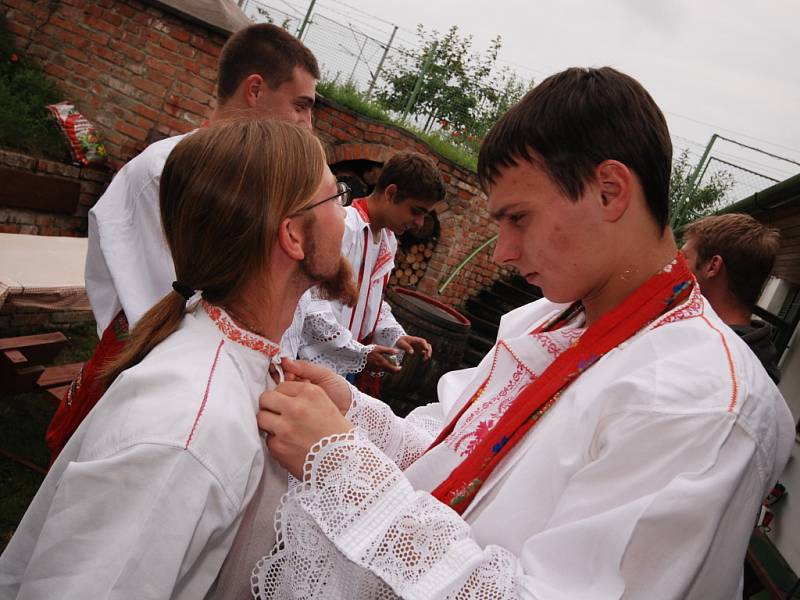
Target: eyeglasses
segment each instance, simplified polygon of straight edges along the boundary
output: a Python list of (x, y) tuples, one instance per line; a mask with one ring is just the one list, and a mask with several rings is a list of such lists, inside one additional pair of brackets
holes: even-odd
[(345, 207), (351, 205), (352, 201), (352, 192), (348, 184), (344, 182), (337, 182), (337, 193), (302, 209), (294, 214), (300, 214), (303, 212), (308, 211), (322, 204), (331, 200), (336, 200), (339, 205)]

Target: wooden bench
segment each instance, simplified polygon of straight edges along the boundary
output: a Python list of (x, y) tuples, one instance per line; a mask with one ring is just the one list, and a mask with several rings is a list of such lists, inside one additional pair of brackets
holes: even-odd
[(58, 354), (68, 343), (67, 338), (60, 332), (7, 338), (0, 339), (0, 393), (9, 394), (19, 393), (39, 389), (38, 381), (45, 373), (46, 369), (44, 365), (53, 361)]
[(42, 374), (37, 381), (37, 388), (43, 390), (47, 398), (51, 400), (55, 400), (55, 404), (59, 403), (75, 378), (81, 370), (83, 363), (72, 363), (45, 368)]

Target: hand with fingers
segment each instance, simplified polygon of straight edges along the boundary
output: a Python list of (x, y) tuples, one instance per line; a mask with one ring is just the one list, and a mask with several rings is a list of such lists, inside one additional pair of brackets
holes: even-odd
[(421, 337), (411, 336), (406, 335), (399, 338), (396, 343), (397, 348), (402, 350), (409, 354), (414, 354), (416, 350), (421, 352), (424, 359), (427, 360), (432, 356), (432, 348), (429, 342), (425, 339)]
[(281, 364), (287, 381), (308, 382), (320, 387), (326, 393), (343, 415), (349, 410), (352, 400), (352, 389), (345, 379), (327, 368), (307, 361), (283, 358)]
[(377, 372), (385, 371), (390, 372), (399, 372), (402, 368), (390, 359), (389, 356), (394, 356), (400, 351), (396, 348), (393, 348), (385, 346), (375, 345), (373, 350), (368, 354), (366, 368), (368, 371)]
[(274, 390), (262, 393), (259, 400), (260, 408), (257, 418), (259, 428), (267, 433), (267, 446), (272, 457), (297, 478), (302, 478), (302, 472), (306, 457), (311, 447), (324, 437), (350, 432), (352, 425), (344, 417), (322, 388), (309, 382), (292, 381), (282, 383)]

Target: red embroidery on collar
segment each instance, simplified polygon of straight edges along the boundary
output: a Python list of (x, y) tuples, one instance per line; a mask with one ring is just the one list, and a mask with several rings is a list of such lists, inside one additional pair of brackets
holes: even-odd
[(366, 223), (370, 222), (367, 204), (367, 198), (360, 198), (353, 201), (352, 206)]
[(652, 330), (661, 326), (679, 321), (698, 317), (704, 315), (704, 303), (699, 286), (695, 284), (687, 300), (683, 303), (654, 322), (648, 329)]
[(219, 329), (228, 339), (260, 353), (271, 359), (280, 353), (280, 346), (265, 338), (259, 335), (244, 329), (240, 328), (224, 310), (203, 300), (201, 303), (205, 311)]

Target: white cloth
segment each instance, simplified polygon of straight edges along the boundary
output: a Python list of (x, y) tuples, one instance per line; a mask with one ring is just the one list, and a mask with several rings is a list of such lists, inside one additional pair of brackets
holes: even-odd
[[(114, 178), (106, 191), (89, 212), (88, 225), (88, 249), (86, 253), (85, 278), (86, 291), (97, 323), (98, 337), (119, 312), (123, 310), (131, 330), (145, 313), (168, 293), (175, 278), (175, 270), (170, 251), (163, 234), (160, 211), (159, 190), (161, 173), (171, 150), (190, 133), (161, 140), (151, 145), (125, 165)], [(285, 334), (283, 356), (295, 358), (299, 347), (305, 308), (311, 299), (306, 296), (298, 307), (294, 321)]]
[[(109, 598), (196, 599), (206, 597), (234, 540), (240, 523), (265, 469), (265, 448), (255, 420), (260, 392), (274, 385), (266, 370), (279, 348), (264, 338), (238, 329), (222, 310), (200, 304), (185, 316), (178, 330), (150, 352), (142, 362), (121, 374), (79, 427), (53, 465), (0, 560), (0, 598), (53, 598), (70, 599)], [(264, 488), (286, 490), (287, 472), (271, 467), (272, 480), (263, 482)], [(278, 499), (265, 510), (272, 516)]]
[(0, 233), (0, 308), (7, 300), (11, 305), (59, 310), (87, 310), (89, 305), (85, 290), (83, 267), (86, 259), (87, 249), (87, 239), (81, 238)]
[(311, 288), (304, 293), (300, 298), (296, 307), (292, 322), (282, 336), (281, 345), (281, 356), (292, 359), (297, 359), (299, 349), (302, 343), (304, 323), (307, 314), (314, 301), (313, 294), (315, 288)]
[(176, 276), (170, 252), (163, 234), (160, 216), (159, 191), (161, 172), (172, 149), (188, 134), (168, 138), (152, 144), (130, 161), (118, 172), (105, 192), (89, 212), (88, 221), (88, 248), (85, 271), (86, 289), (96, 321), (99, 336), (122, 309), (131, 329), (145, 313), (171, 290), (171, 285)]
[(346, 207), (345, 230), (342, 243), (342, 254), (350, 261), (358, 290), (358, 301), (353, 309), (339, 302), (329, 302), (316, 297), (308, 307), (302, 334), (302, 341), (299, 353), (300, 358), (324, 365), (340, 374), (357, 373), (364, 369), (368, 355), (373, 349), (375, 344), (391, 347), (406, 333), (391, 313), (391, 308), (383, 299), (383, 292), (393, 268), (397, 244), (396, 236), (387, 228), (381, 229), (376, 239), (369, 227), (369, 219), (366, 209), (366, 199), (359, 199), (350, 207)]
[[(542, 348), (526, 334), (564, 307), (541, 300), (504, 316), (495, 348), (476, 368), (447, 374), (439, 381), (439, 402), (418, 409), (405, 419), (396, 418), (384, 404), (360, 395), (347, 415), (356, 427), (352, 434), (322, 440), (309, 455), (303, 483), (287, 494), (277, 515), (279, 543), (271, 555), (259, 562), (254, 580), (261, 598), (451, 598), (734, 599), (749, 537), (760, 504), (787, 462), (794, 436), (792, 417), (776, 387), (739, 337), (725, 326), (696, 290), (687, 301), (603, 357), (576, 380), (490, 476), (462, 517), (427, 493), (448, 476), (461, 447), (455, 442), (484, 423), (541, 363)], [(488, 378), (487, 388), (474, 408), (463, 415), (452, 437), (423, 456), (436, 434)]]

